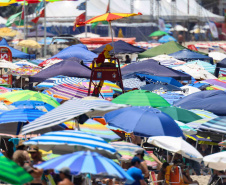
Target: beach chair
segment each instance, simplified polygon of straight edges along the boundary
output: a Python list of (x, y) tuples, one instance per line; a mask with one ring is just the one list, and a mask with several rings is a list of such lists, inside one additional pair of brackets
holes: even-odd
[(151, 184), (154, 185), (158, 185), (158, 182), (164, 182), (164, 180), (157, 180), (156, 175), (154, 171), (151, 171), (150, 174), (150, 178), (149, 179)]

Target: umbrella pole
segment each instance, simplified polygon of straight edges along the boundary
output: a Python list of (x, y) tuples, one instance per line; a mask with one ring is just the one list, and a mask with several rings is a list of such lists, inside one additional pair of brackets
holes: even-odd
[(113, 34), (112, 30), (111, 21), (109, 21), (110, 30), (111, 32), (112, 41), (113, 53), (114, 57), (115, 55), (115, 51), (113, 38)]

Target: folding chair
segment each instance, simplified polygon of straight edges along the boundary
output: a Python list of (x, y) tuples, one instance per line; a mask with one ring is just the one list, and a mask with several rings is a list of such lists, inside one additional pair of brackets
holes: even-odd
[(164, 180), (157, 180), (156, 175), (154, 171), (151, 171), (150, 174), (150, 178), (148, 179), (152, 182), (149, 182), (153, 185), (158, 185), (158, 182), (164, 182)]

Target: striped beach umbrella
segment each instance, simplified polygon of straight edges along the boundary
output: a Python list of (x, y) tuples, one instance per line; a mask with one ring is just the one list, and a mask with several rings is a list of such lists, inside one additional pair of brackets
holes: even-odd
[(85, 151), (79, 151), (81, 152), (76, 152), (71, 154), (67, 154), (47, 161), (35, 166), (35, 167), (40, 168), (45, 170), (52, 169), (53, 169), (58, 172), (64, 167), (68, 167), (69, 168), (72, 175), (85, 174), (98, 175), (96, 176), (103, 177), (107, 177), (116, 178), (117, 180), (126, 181), (131, 183), (134, 181), (132, 177), (127, 174), (120, 166), (113, 161), (95, 152)]
[(75, 151), (88, 150), (94, 151), (102, 154), (110, 158), (117, 158), (116, 152), (117, 154), (117, 152), (114, 148), (101, 138), (95, 135), (86, 133), (81, 131), (69, 130), (63, 130), (65, 131), (61, 131), (49, 132), (37, 137), (31, 139), (23, 143), (26, 145), (35, 145), (39, 146), (39, 148), (44, 150), (47, 151), (52, 150), (54, 154), (63, 154), (75, 152)]
[(0, 180), (7, 183), (12, 184), (25, 184), (32, 181), (33, 179), (33, 178), (30, 174), (25, 171), (26, 170), (15, 163), (15, 162), (6, 157), (1, 153), (0, 154), (0, 169), (1, 173), (0, 174)]
[(192, 135), (197, 134), (197, 131), (191, 127), (186, 124), (183, 123), (179, 121), (175, 121), (183, 132), (184, 134), (188, 135)]
[(220, 141), (219, 146), (221, 146), (226, 147), (226, 140), (225, 140), (221, 142)]
[(79, 85), (67, 84), (62, 84), (53, 87), (45, 91), (50, 95), (51, 95), (55, 98), (63, 99), (64, 100), (68, 100), (74, 98), (74, 97), (79, 98), (83, 98), (87, 96), (88, 94), (88, 89), (84, 87)]
[(22, 91), (18, 91), (6, 93), (0, 95), (0, 100), (7, 104), (12, 104), (13, 102), (27, 100), (31, 100), (42, 101), (47, 103), (55, 107), (56, 107), (61, 104), (58, 103), (58, 102), (49, 96), (35, 91), (27, 90), (20, 90)]
[(66, 84), (79, 84), (77, 83), (82, 82), (88, 80), (84, 78), (70, 77), (64, 77), (66, 78), (61, 78), (57, 79), (54, 83), (54, 87), (55, 85)]
[(211, 85), (210, 87), (214, 90), (224, 90), (225, 92), (226, 88), (226, 81), (225, 80), (215, 79), (210, 79), (201, 81), (203, 83), (207, 83)]
[[(119, 159), (125, 161), (131, 160), (134, 157), (136, 149), (137, 150), (142, 149), (141, 147), (132, 143), (124, 142), (125, 141), (121, 141), (117, 142), (113, 142), (109, 143), (123, 156)], [(148, 166), (156, 167), (157, 166), (157, 162), (155, 162), (155, 160), (147, 153), (149, 152), (144, 151), (144, 159), (146, 162)]]
[(191, 111), (200, 116), (203, 118), (212, 119), (219, 117), (218, 116), (211, 112), (205, 110), (197, 109), (192, 109), (188, 110)]

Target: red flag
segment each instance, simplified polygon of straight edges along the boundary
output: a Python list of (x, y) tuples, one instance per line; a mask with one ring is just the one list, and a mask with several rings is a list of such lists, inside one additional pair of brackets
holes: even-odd
[(110, 12), (110, 6), (109, 5), (110, 1), (107, 6), (106, 13)]
[(21, 15), (21, 19), (24, 20), (24, 6), (23, 6)]
[(74, 20), (74, 25), (73, 30), (74, 32), (76, 28), (76, 24), (77, 26), (78, 24), (82, 26), (84, 24), (81, 24), (81, 22), (85, 22), (85, 12), (76, 17), (75, 22)]
[(44, 8), (42, 11), (41, 9), (40, 15), (31, 20), (33, 22), (36, 24), (38, 21), (40, 17), (44, 17), (45, 11), (44, 13)]

